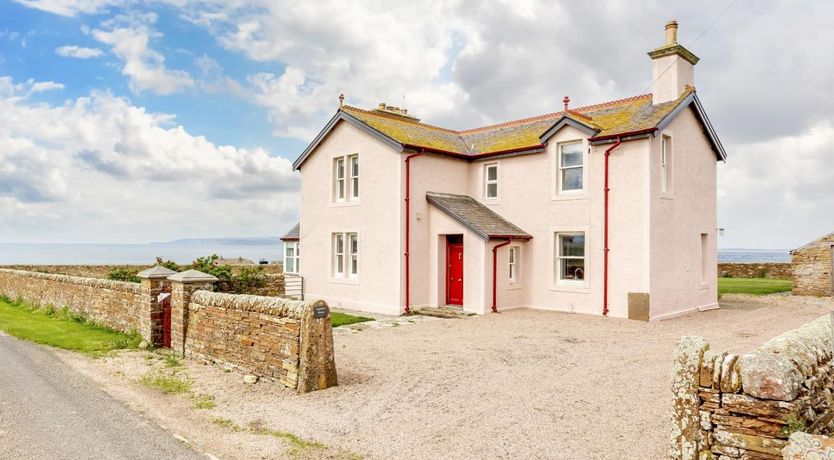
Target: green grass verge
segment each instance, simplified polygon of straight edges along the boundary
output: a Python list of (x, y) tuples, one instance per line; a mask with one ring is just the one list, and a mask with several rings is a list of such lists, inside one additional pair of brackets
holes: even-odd
[(719, 295), (723, 294), (738, 293), (744, 294), (763, 295), (790, 291), (792, 288), (792, 281), (783, 279), (755, 278), (718, 278), (718, 289)]
[(189, 392), (191, 389), (191, 384), (187, 378), (176, 373), (150, 372), (140, 377), (139, 382), (147, 387), (156, 389), (166, 394), (176, 394)]
[(91, 355), (100, 355), (112, 350), (136, 348), (141, 341), (139, 334), (125, 334), (87, 321), (82, 317), (72, 313), (66, 308), (56, 310), (52, 307), (37, 308), (23, 301), (13, 301), (5, 297), (0, 297), (0, 329), (12, 336), (37, 343)]
[(364, 317), (360, 316), (356, 316), (343, 313), (335, 312), (331, 312), (331, 319), (333, 327), (337, 327), (352, 324), (370, 321), (373, 321), (373, 318)]

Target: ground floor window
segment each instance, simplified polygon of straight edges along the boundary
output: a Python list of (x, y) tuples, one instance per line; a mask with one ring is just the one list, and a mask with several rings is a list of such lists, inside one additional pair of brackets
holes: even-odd
[(300, 272), (300, 261), (299, 242), (284, 242), (284, 272), (287, 273), (296, 274)]
[(584, 232), (556, 233), (556, 262), (557, 282), (584, 282), (585, 278), (585, 236)]
[(508, 254), (508, 278), (511, 283), (517, 282), (518, 272), (518, 261), (519, 247), (515, 246), (510, 246)]
[(333, 274), (334, 278), (354, 278), (358, 277), (359, 271), (359, 242), (357, 233), (343, 232), (333, 233), (332, 242), (332, 246), (333, 250), (332, 254)]

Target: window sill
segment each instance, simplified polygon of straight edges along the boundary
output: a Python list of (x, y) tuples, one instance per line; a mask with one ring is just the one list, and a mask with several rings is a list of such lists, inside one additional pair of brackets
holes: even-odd
[(338, 278), (330, 277), (329, 282), (336, 284), (355, 285), (359, 285), (359, 279), (357, 278)]
[(699, 287), (699, 290), (707, 290), (709, 288), (709, 284), (707, 283), (701, 283)]
[(523, 287), (516, 282), (511, 282), (507, 288), (505, 289), (510, 290), (518, 290), (523, 289), (521, 288)]
[(660, 199), (665, 200), (674, 200), (674, 196), (670, 194), (661, 194), (660, 197)]
[(564, 192), (560, 194), (553, 195), (552, 198), (553, 201), (559, 201), (582, 200), (588, 200), (588, 194), (584, 192), (578, 192), (574, 193), (568, 192)]
[(571, 292), (578, 293), (590, 293), (590, 289), (588, 285), (584, 283), (580, 284), (580, 283), (559, 283), (548, 289), (551, 291)]
[(361, 205), (359, 200), (352, 200), (354, 201), (333, 202), (331, 202), (329, 206), (332, 207), (348, 207)]

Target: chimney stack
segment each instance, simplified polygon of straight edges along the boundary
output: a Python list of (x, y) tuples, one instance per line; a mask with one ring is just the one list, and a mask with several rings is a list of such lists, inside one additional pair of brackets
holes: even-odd
[(415, 116), (408, 114), (408, 109), (388, 105), (383, 102), (378, 104), (378, 106), (372, 111), (379, 113), (384, 113), (389, 115), (393, 115), (405, 121), (418, 122), (421, 120)]
[(686, 90), (687, 86), (694, 86), (694, 66), (699, 61), (698, 57), (677, 42), (678, 23), (674, 20), (667, 23), (665, 27), (665, 44), (659, 48), (649, 52), (648, 54), (652, 60), (652, 100), (655, 105), (675, 100)]

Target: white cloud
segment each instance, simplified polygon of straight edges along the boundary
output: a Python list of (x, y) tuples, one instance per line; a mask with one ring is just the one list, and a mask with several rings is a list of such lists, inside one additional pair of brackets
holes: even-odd
[[(96, 40), (111, 46), (113, 53), (123, 61), (122, 74), (128, 78), (131, 89), (136, 92), (149, 91), (163, 95), (174, 93), (193, 86), (195, 82), (187, 72), (180, 70), (171, 70), (166, 67), (164, 55), (149, 48), (149, 42), (151, 38), (158, 38), (162, 35), (152, 30), (145, 22), (155, 22), (156, 16), (152, 14), (141, 16), (121, 17), (107, 22), (105, 26), (112, 26), (112, 29), (104, 30), (95, 29), (90, 32)], [(123, 19), (129, 22), (126, 26)]]
[(271, 156), (263, 149), (245, 149), (214, 144), (203, 137), (189, 134), (183, 127), (175, 125), (172, 115), (151, 113), (107, 92), (95, 92), (57, 106), (32, 102), (26, 98), (29, 88), (38, 83), (15, 84), (9, 77), (1, 77), (0, 83), (0, 164), (0, 215), (11, 212), (17, 220), (12, 228), (0, 226), (0, 240), (136, 240), (174, 238), (191, 235), (274, 235), (280, 226), (289, 226), (298, 206), (297, 179), (288, 160)]
[(64, 89), (64, 84), (58, 83), (51, 81), (44, 81), (42, 82), (36, 82), (31, 85), (30, 89), (30, 93), (32, 94), (40, 92), (56, 90), (60, 90)]
[(65, 45), (55, 49), (56, 54), (65, 57), (84, 59), (99, 57), (103, 55), (103, 51), (97, 48), (80, 47), (75, 45)]
[(111, 6), (116, 6), (127, 2), (123, 0), (15, 0), (19, 3), (28, 7), (37, 9), (62, 16), (73, 17), (80, 13), (83, 14), (94, 14), (102, 12)]

